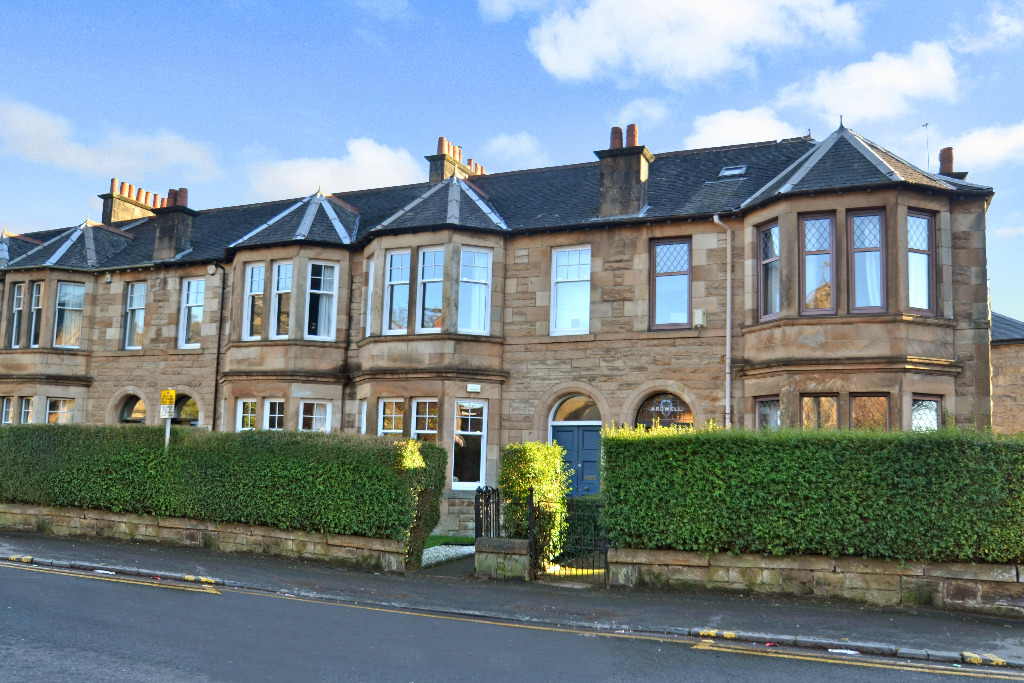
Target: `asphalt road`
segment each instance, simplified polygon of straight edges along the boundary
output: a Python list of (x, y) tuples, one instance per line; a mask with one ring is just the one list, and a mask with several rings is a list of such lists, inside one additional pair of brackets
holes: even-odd
[(153, 681), (377, 681), (639, 681), (833, 680), (854, 681), (966, 680), (992, 676), (1024, 680), (1024, 672), (975, 667), (937, 667), (891, 659), (849, 658), (814, 652), (725, 645), (694, 640), (663, 640), (647, 637), (605, 635), (310, 600), (274, 594), (129, 579), (116, 576), (0, 564), (0, 680)]

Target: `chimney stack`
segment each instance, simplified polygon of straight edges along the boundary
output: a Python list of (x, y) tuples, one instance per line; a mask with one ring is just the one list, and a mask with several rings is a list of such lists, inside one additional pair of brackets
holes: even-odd
[(467, 178), (473, 175), (480, 175), (484, 173), (483, 166), (471, 158), (463, 162), (463, 151), (461, 147), (456, 145), (443, 136), (438, 138), (437, 154), (424, 157), (429, 161), (429, 183), (435, 184), (451, 177)]
[(963, 180), (967, 177), (968, 173), (954, 170), (954, 156), (952, 147), (945, 147), (940, 150), (939, 155), (939, 174), (948, 177), (956, 179)]
[(154, 215), (152, 209), (156, 208), (158, 203), (153, 201), (153, 195), (141, 187), (137, 188), (131, 184), (112, 178), (110, 182), (110, 192), (98, 196), (103, 200), (102, 222), (109, 225), (115, 223), (139, 219)]
[(626, 146), (622, 147), (622, 128), (613, 126), (611, 133), (611, 148), (594, 152), (600, 160), (599, 201), (599, 217), (630, 216), (639, 214), (647, 205), (647, 184), (649, 165), (655, 158), (645, 146), (639, 145), (637, 126), (631, 123), (626, 130)]
[(154, 240), (153, 261), (170, 259), (193, 248), (194, 219), (198, 212), (188, 208), (188, 188), (168, 189), (166, 199), (154, 210), (156, 229)]

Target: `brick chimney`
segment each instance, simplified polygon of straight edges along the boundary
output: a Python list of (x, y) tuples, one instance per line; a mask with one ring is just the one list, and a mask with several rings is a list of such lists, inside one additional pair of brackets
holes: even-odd
[(595, 151), (595, 155), (600, 159), (599, 217), (628, 216), (640, 213), (647, 204), (647, 192), (648, 166), (656, 157), (644, 146), (639, 145), (637, 126), (631, 123), (626, 129), (626, 146), (623, 146), (622, 128), (612, 127), (610, 149)]
[(429, 161), (429, 183), (435, 184), (453, 176), (460, 178), (468, 178), (472, 176), (485, 174), (484, 167), (473, 159), (468, 159), (464, 164), (462, 148), (454, 145), (444, 137), (439, 137), (436, 154), (424, 157)]
[(117, 178), (112, 178), (109, 193), (98, 195), (103, 201), (102, 218), (103, 223), (109, 225), (119, 222), (135, 220), (153, 215), (153, 209), (160, 206), (159, 196), (124, 182), (119, 183)]
[(954, 171), (954, 156), (952, 147), (945, 147), (940, 150), (939, 155), (939, 174), (945, 176), (956, 179), (963, 180), (967, 177), (968, 173)]
[(169, 189), (166, 199), (162, 200), (159, 208), (153, 208), (152, 212), (155, 216), (156, 231), (154, 239), (153, 261), (170, 259), (191, 249), (193, 245), (194, 219), (198, 212), (187, 207), (188, 195), (187, 188)]

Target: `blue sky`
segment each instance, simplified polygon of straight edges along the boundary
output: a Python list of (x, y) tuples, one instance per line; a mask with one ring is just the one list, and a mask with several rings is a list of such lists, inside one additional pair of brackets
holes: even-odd
[(398, 0), (286, 3), (256, 0), (156, 4), (90, 1), (6, 3), (0, 30), (0, 225), (15, 233), (70, 225), (100, 214), (100, 199), (112, 176), (163, 195), (169, 187), (188, 187), (190, 206), (204, 208), (311, 194), (321, 183), (327, 192), (424, 180), (438, 136), (445, 135), (491, 171), (594, 160), (592, 150), (607, 147), (609, 126), (638, 123), (641, 142), (657, 152), (779, 138), (811, 132), (820, 140), (837, 127), (840, 113), (846, 125), (922, 167), (936, 168), (939, 147), (953, 145), (958, 169), (997, 191), (987, 216), (992, 309), (1024, 320), (1024, 106), (1024, 0), (994, 2), (791, 0), (629, 0), (485, 0), (441, 3)]

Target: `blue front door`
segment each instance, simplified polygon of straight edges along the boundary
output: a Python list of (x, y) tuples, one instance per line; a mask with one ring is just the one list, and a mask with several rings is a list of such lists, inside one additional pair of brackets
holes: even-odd
[(565, 462), (573, 472), (570, 482), (570, 495), (588, 495), (600, 492), (600, 426), (571, 426), (552, 425), (552, 439), (565, 450)]

